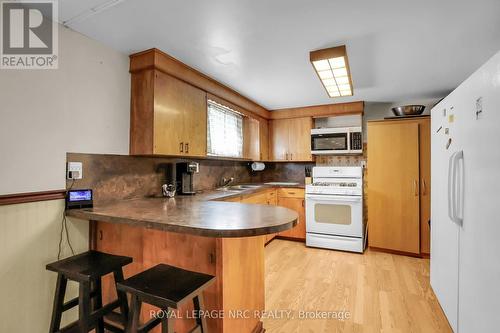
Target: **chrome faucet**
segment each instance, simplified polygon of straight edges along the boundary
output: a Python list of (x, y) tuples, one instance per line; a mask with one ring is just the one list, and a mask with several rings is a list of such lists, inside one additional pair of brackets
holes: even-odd
[(228, 178), (228, 179), (224, 177), (223, 179), (222, 177), (222, 187), (226, 187), (230, 186), (233, 182), (234, 181), (234, 177), (232, 177)]

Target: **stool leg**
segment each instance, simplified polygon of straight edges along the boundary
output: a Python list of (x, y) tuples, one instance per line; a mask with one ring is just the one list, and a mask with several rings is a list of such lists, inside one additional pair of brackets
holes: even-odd
[[(102, 308), (102, 293), (101, 278), (97, 278), (93, 283), (93, 290), (97, 291), (96, 292), (96, 296), (93, 298), (92, 305), (92, 310), (95, 311), (101, 308)], [(103, 317), (101, 317), (97, 319), (97, 325), (95, 329), (95, 333), (104, 333), (104, 321)]]
[(52, 333), (59, 331), (63, 309), (64, 300), (66, 289), (67, 284), (67, 280), (62, 274), (58, 274), (57, 279), (55, 292), (53, 305), (53, 309), (50, 326), (49, 332)]
[(132, 294), (131, 300), (131, 304), (129, 318), (126, 328), (126, 333), (138, 333), (139, 324), (141, 311), (141, 307), (142, 303), (137, 296), (133, 295)]
[(194, 309), (197, 315), (196, 322), (201, 328), (201, 332), (204, 333), (208, 333), (206, 318), (204, 315), (200, 316), (200, 310), (204, 310), (204, 303), (203, 296), (200, 292), (200, 294), (194, 297), (193, 300), (194, 305)]
[(121, 269), (119, 270), (114, 272), (113, 274), (115, 282), (115, 290), (117, 290), (117, 294), (118, 298), (120, 301), (120, 308), (121, 316), (122, 314), (123, 325), (127, 325), (128, 319), (129, 310), (128, 307), (128, 302), (127, 297), (125, 292), (121, 291), (119, 291), (116, 287), (116, 283), (122, 282), (124, 281), (123, 272)]
[(89, 333), (91, 324), (90, 321), (90, 282), (80, 282), (79, 291), (79, 318), (78, 325), (81, 333)]
[[(161, 333), (174, 333), (174, 323), (173, 318), (169, 318), (166, 314), (164, 318), (162, 318), (161, 326)], [(168, 313), (168, 311), (165, 312)]]

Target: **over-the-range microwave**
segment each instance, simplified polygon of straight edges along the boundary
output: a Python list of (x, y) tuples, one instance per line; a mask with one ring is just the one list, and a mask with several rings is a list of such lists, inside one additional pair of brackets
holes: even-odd
[(327, 128), (311, 129), (311, 152), (316, 155), (337, 154), (362, 154), (363, 150), (362, 127), (343, 127), (341, 128)]

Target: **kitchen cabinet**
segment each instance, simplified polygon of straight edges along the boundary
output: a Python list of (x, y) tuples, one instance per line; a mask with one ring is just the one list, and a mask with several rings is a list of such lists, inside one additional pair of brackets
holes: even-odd
[(269, 160), (269, 129), (268, 120), (264, 119), (260, 119), (259, 122), (259, 135), (260, 155), (260, 159), (261, 161), (265, 161)]
[[(276, 192), (275, 188), (270, 190), (267, 190), (262, 192), (258, 192), (258, 193), (245, 196), (241, 199), (241, 203), (253, 204), (276, 205), (277, 201)], [(276, 234), (267, 234), (269, 235), (265, 235), (265, 243), (267, 243), (271, 241), (271, 240), (275, 238)]]
[(260, 124), (258, 120), (253, 118), (248, 117), (244, 117), (243, 122), (243, 157), (254, 161), (258, 161), (261, 159), (260, 150)]
[(293, 228), (279, 233), (279, 236), (298, 240), (305, 241), (306, 234), (305, 221), (305, 193), (304, 189), (294, 188), (282, 188), (277, 190), (277, 205), (291, 209), (297, 212), (299, 217), (297, 225)]
[(367, 165), (369, 245), (371, 247), (419, 255), (429, 253), (429, 227), (428, 222), (430, 214), (430, 141), (429, 118), (419, 118), (414, 120), (398, 120), (376, 121), (368, 122), (368, 160)]
[(310, 142), (311, 129), (313, 128), (313, 122), (312, 117), (302, 117), (300, 118), (282, 119), (270, 120), (269, 123), (270, 147), (269, 159), (275, 161), (312, 161)]
[(207, 118), (207, 107), (206, 92), (164, 73), (156, 70), (147, 70), (132, 74), (132, 94), (130, 148), (131, 155), (162, 155), (202, 157), (206, 156)]

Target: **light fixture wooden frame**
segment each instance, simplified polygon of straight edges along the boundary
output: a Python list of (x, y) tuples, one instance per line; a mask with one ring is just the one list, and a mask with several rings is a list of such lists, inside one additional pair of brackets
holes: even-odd
[[(347, 54), (346, 45), (313, 51), (310, 52), (310, 61), (313, 67), (328, 95), (333, 98), (340, 97), (353, 96), (354, 92), (351, 73)], [(344, 67), (334, 67), (335, 59), (339, 60), (343, 57)], [(326, 60), (330, 68), (322, 67), (320, 66), (323, 70), (318, 69), (319, 64), (324, 65)], [(345, 67), (346, 75), (335, 75), (339, 72), (343, 73), (342, 69), (344, 69)], [(329, 76), (328, 71), (331, 71), (331, 79)], [(349, 84), (349, 91), (345, 88)]]

